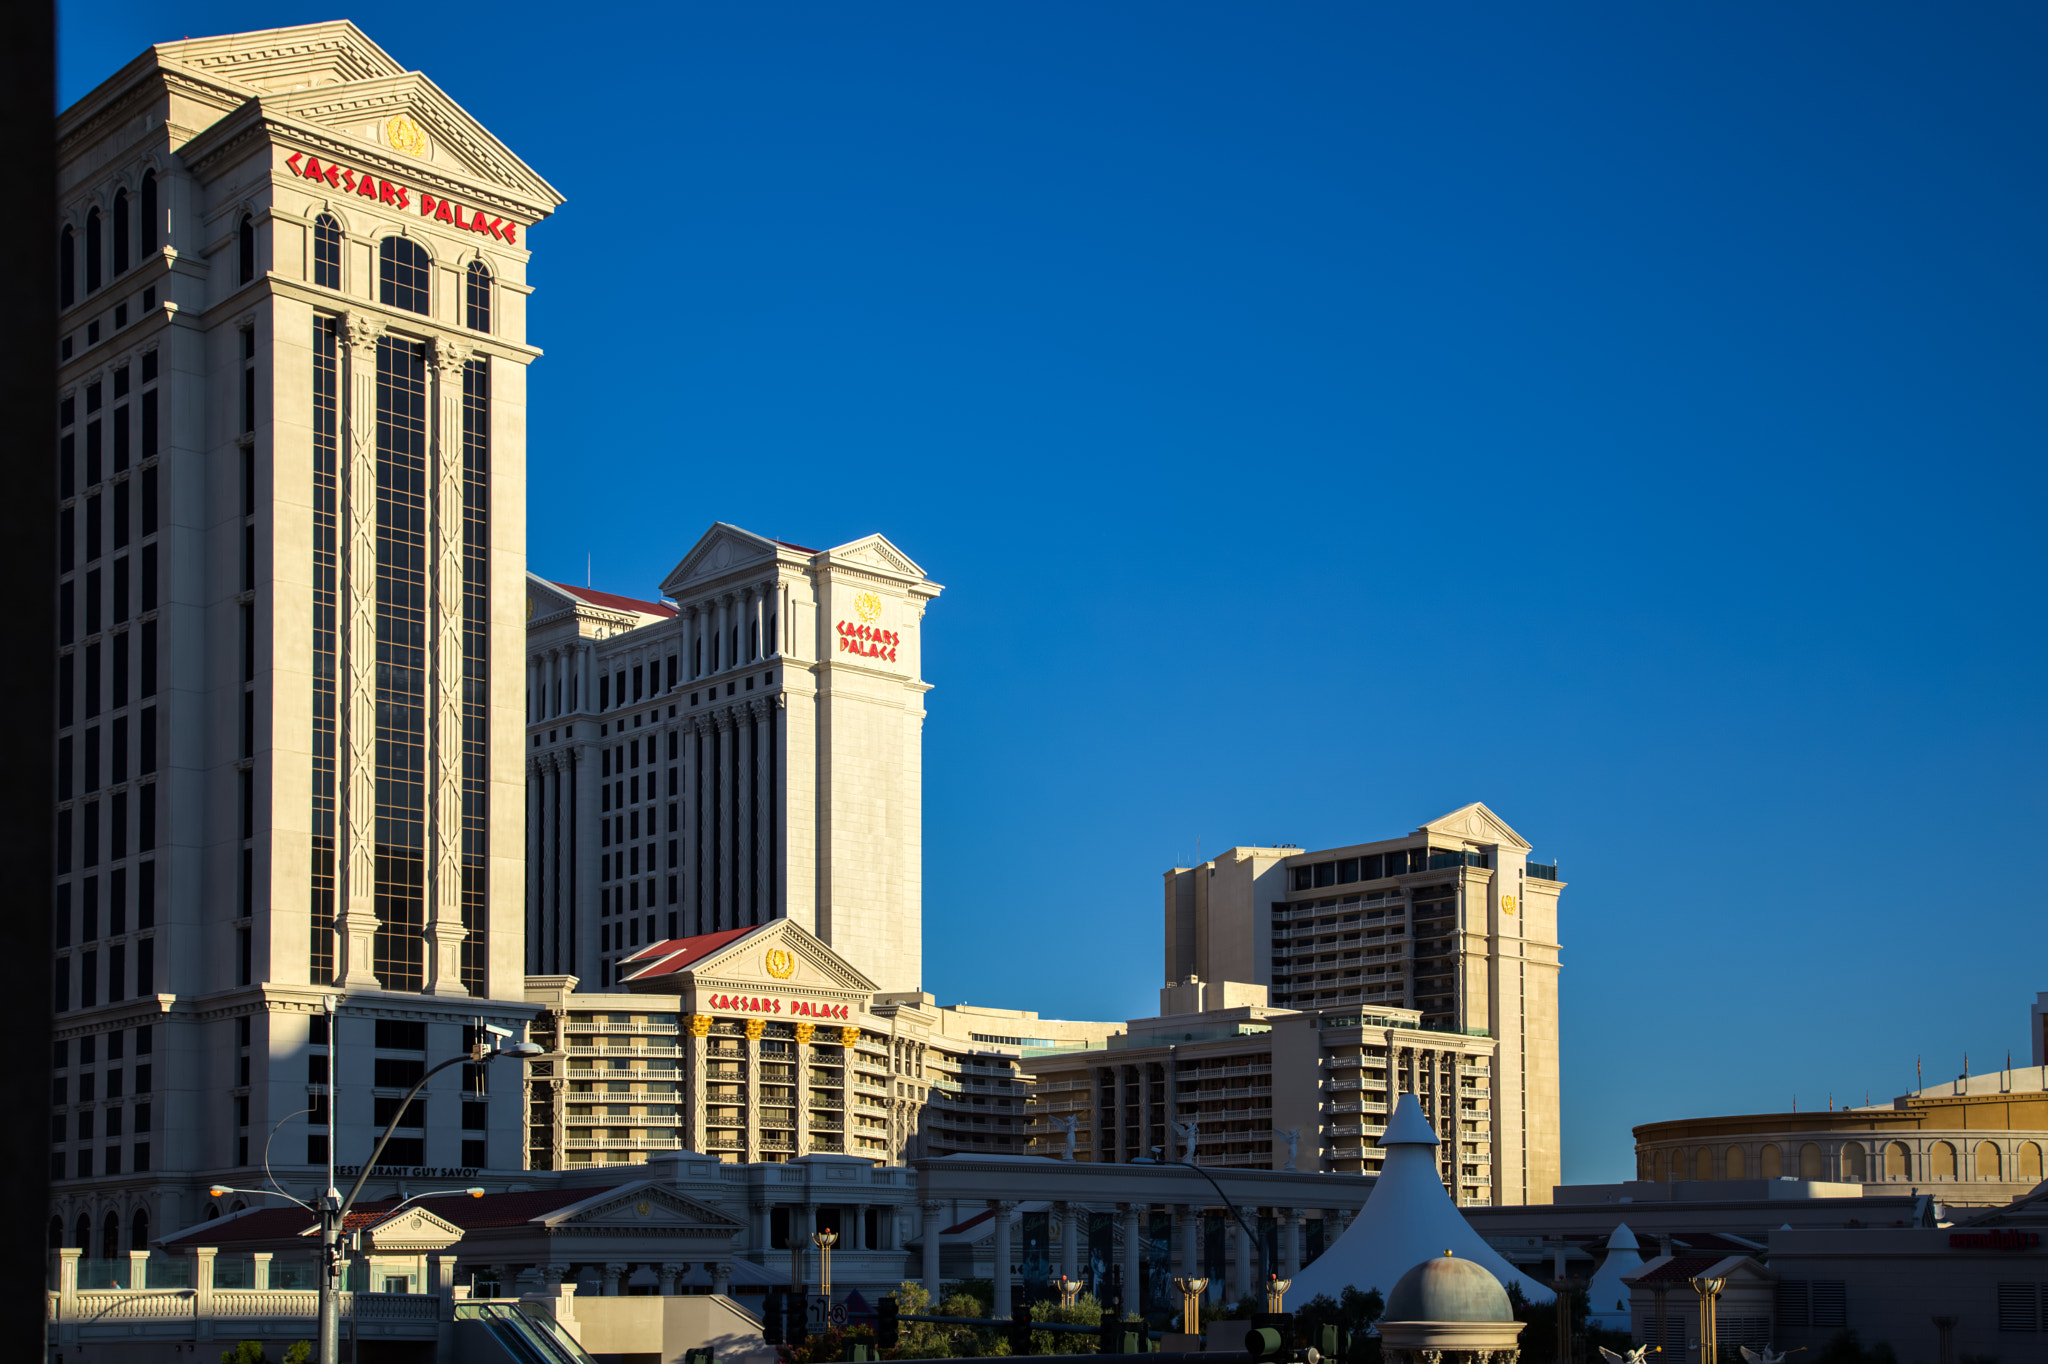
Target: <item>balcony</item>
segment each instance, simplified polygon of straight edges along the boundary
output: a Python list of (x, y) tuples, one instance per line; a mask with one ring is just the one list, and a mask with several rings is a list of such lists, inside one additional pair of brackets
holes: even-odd
[(1558, 866), (1554, 864), (1541, 864), (1530, 862), (1525, 864), (1526, 873), (1529, 878), (1556, 882), (1560, 879), (1558, 875)]
[(678, 1150), (682, 1148), (681, 1138), (608, 1138), (569, 1138), (565, 1140), (565, 1148), (571, 1150)]

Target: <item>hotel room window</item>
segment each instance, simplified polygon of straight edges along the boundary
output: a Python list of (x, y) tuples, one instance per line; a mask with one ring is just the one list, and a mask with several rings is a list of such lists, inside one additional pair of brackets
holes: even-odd
[(473, 331), (489, 332), (491, 328), (492, 281), (490, 272), (482, 261), (472, 261), (466, 269), (466, 326)]
[(322, 214), (315, 221), (314, 281), (317, 286), (337, 290), (342, 287), (341, 270), (341, 227), (332, 215)]
[(380, 266), (380, 302), (425, 316), (430, 313), (430, 260), (424, 248), (407, 238), (392, 236), (384, 239), (379, 248)]

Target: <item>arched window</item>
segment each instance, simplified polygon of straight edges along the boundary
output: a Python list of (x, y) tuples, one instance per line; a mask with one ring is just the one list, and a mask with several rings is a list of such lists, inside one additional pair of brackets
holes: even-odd
[(101, 1257), (110, 1260), (117, 1258), (121, 1253), (121, 1223), (119, 1213), (110, 1209), (106, 1214), (102, 1224), (101, 1237)]
[(383, 304), (425, 315), (430, 314), (430, 260), (424, 248), (410, 239), (399, 236), (388, 236), (379, 245), (379, 276), (380, 300)]
[[(1807, 1180), (1819, 1180), (1823, 1178), (1823, 1155), (1821, 1149), (1816, 1143), (1808, 1142), (1801, 1147), (1799, 1155), (1799, 1178)], [(1860, 1146), (1857, 1151), (1860, 1158)]]
[(60, 307), (68, 308), (75, 303), (77, 291), (77, 251), (76, 232), (67, 224), (60, 232), (59, 251), (59, 265)]
[(1868, 1178), (1868, 1173), (1865, 1150), (1860, 1143), (1851, 1142), (1844, 1145), (1840, 1154), (1840, 1178), (1848, 1182), (1861, 1182)]
[(115, 277), (125, 272), (129, 265), (131, 235), (128, 197), (125, 190), (116, 191), (112, 205), (112, 249), (111, 272)]
[(1637, 1179), (1647, 1182), (1653, 1178), (1654, 1160), (1649, 1152), (1639, 1152), (1638, 1159), (1638, 1170)]
[(1714, 1176), (1714, 1164), (1712, 1152), (1706, 1148), (1702, 1148), (1696, 1153), (1695, 1164), (1695, 1177), (1700, 1181), (1711, 1180)]
[(63, 1245), (64, 1225), (62, 1216), (52, 1216), (47, 1231), (47, 1248), (51, 1250), (61, 1249)]
[(220, 1210), (218, 1204), (214, 1203), (209, 1203), (206, 1209), (203, 1220), (208, 1221), (217, 1220), (220, 1215)]
[(1929, 1171), (1930, 1177), (1937, 1180), (1945, 1179), (1954, 1180), (1957, 1176), (1957, 1160), (1955, 1147), (1946, 1141), (1936, 1141), (1929, 1150)]
[(79, 1249), (82, 1255), (90, 1255), (92, 1230), (89, 1214), (79, 1213), (74, 1226), (74, 1248)]
[(2016, 1177), (2021, 1180), (2039, 1181), (2042, 1177), (2042, 1154), (2040, 1146), (2033, 1142), (2026, 1142), (2021, 1144), (2016, 1154)]
[(1909, 1149), (1902, 1142), (1893, 1142), (1886, 1145), (1884, 1175), (1887, 1180), (1904, 1180), (1912, 1178), (1912, 1161)]
[(1978, 1143), (1975, 1153), (1975, 1174), (1977, 1178), (1995, 1180), (2002, 1178), (2002, 1158), (1998, 1147), (1988, 1140)]
[(100, 288), (103, 282), (103, 236), (102, 217), (96, 206), (88, 212), (86, 221), (85, 244), (85, 288), (88, 295)]
[(489, 269), (481, 260), (470, 262), (466, 274), (466, 325), (469, 329), (481, 332), (489, 332), (491, 328), (492, 280)]
[(320, 287), (339, 290), (341, 286), (342, 233), (338, 221), (329, 214), (321, 214), (315, 222), (314, 283)]
[(1759, 1171), (1762, 1178), (1769, 1179), (1779, 1178), (1783, 1172), (1782, 1154), (1778, 1146), (1768, 1142), (1759, 1153)]
[(1724, 1159), (1725, 1177), (1730, 1180), (1745, 1179), (1745, 1160), (1743, 1150), (1736, 1146), (1730, 1146), (1726, 1149)]
[(129, 1248), (130, 1253), (145, 1252), (149, 1249), (149, 1239), (150, 1223), (147, 1208), (138, 1208), (131, 1218)]
[(256, 249), (253, 219), (245, 214), (241, 221), (238, 233), (238, 280), (240, 284), (248, 284), (254, 280), (256, 272)]
[(160, 244), (160, 221), (158, 215), (158, 190), (157, 181), (153, 171), (145, 171), (140, 182), (139, 197), (139, 241), (142, 252), (154, 251)]

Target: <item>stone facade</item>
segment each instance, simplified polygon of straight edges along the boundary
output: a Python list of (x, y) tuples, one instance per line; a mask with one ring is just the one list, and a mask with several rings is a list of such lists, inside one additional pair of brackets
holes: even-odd
[(880, 535), (817, 552), (718, 523), (708, 530), (661, 585), (662, 601), (645, 601), (529, 578), (529, 808), (536, 853), (528, 870), (533, 974), (574, 974), (609, 990), (621, 957), (648, 942), (793, 919), (886, 990), (917, 990), (921, 975), (921, 839), (922, 613), (941, 588)]
[[(343, 1036), (437, 1059), (455, 1053), (475, 1019), (524, 1024), (521, 602), (524, 580), (528, 232), (562, 201), (555, 191), (422, 74), (407, 71), (348, 22), (158, 44), (60, 115), (62, 619), (59, 642), (53, 1237), (92, 1234), (96, 1256), (201, 1216), (207, 1182), (254, 1183), (264, 1152), (287, 1181), (325, 1161), (324, 995), (344, 994)], [(404, 1139), (412, 1165), (520, 1168), (519, 1077), (466, 1101), (453, 1070), (429, 1098), (430, 1125)], [(378, 1090), (362, 1077), (336, 1116), (351, 1147), (367, 1149)]]
[(1473, 803), (1398, 838), (1314, 851), (1285, 847), (1234, 847), (1197, 867), (1170, 869), (1164, 876), (1164, 969), (1168, 981), (1242, 981), (1270, 988), (1272, 1005), (1304, 1010), (1415, 1011), (1420, 1029), (1488, 1041), (1492, 1052), (1490, 1113), (1476, 1131), (1461, 1133), (1463, 1152), (1477, 1169), (1458, 1194), (1504, 1204), (1546, 1201), (1562, 1173), (1558, 1039), (1559, 900), (1563, 886), (1555, 866), (1530, 861), (1531, 846), (1483, 804)]

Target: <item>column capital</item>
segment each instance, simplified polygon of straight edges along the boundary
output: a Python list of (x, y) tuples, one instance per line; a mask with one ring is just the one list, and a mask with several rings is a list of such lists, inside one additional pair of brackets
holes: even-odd
[(383, 320), (368, 314), (351, 310), (343, 314), (341, 331), (347, 345), (355, 349), (363, 349), (372, 345), (384, 335), (385, 327)]

